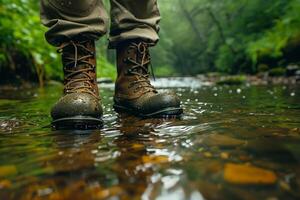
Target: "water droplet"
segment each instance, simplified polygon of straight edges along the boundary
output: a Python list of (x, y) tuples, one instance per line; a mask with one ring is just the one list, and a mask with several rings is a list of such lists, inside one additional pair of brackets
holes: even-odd
[(242, 91), (239, 87), (236, 91), (239, 95)]
[(213, 95), (216, 97), (219, 95), (216, 93)]
[(293, 92), (289, 95), (293, 97), (295, 96), (295, 93)]

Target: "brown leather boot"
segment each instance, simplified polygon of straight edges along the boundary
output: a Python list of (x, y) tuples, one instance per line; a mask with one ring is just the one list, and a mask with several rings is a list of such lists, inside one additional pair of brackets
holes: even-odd
[(94, 41), (86, 40), (81, 41), (70, 41), (61, 45), (58, 52), (62, 54), (62, 60), (64, 72), (64, 96), (52, 107), (51, 114), (53, 120), (52, 124), (57, 128), (69, 128), (82, 129), (97, 128), (103, 125), (101, 118), (102, 116), (102, 108), (100, 102), (98, 87), (97, 88), (96, 71), (95, 44)]
[(160, 93), (151, 85), (149, 76), (150, 56), (148, 46), (145, 42), (129, 42), (124, 44), (122, 44), (117, 47), (117, 62), (118, 76), (115, 87), (114, 106), (115, 110), (119, 112), (125, 112), (133, 114), (137, 116), (146, 117), (162, 117), (177, 116), (182, 114), (183, 110), (180, 106), (180, 100), (176, 94), (168, 92), (169, 93)]

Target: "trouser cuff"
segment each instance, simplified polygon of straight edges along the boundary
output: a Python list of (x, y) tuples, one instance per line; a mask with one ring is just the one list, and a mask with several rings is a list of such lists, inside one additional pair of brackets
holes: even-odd
[(110, 34), (109, 41), (109, 47), (110, 49), (114, 49), (121, 43), (132, 40), (141, 40), (153, 46), (158, 42), (159, 38), (159, 37), (156, 31), (150, 28), (134, 28), (134, 29), (121, 33), (120, 34), (115, 36), (111, 35)]

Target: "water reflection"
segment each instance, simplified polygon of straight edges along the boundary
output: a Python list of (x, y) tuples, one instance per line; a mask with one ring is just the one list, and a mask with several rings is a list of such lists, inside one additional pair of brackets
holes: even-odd
[[(123, 199), (129, 199), (141, 197), (144, 199), (152, 199), (155, 197), (162, 199), (175, 195), (179, 199), (185, 199), (188, 191), (183, 188), (181, 183), (184, 179), (183, 170), (169, 168), (166, 173), (160, 173), (162, 169), (167, 167), (168, 164), (182, 161), (182, 157), (173, 150), (170, 150), (162, 144), (166, 141), (161, 138), (157, 128), (172, 121), (156, 119), (144, 120), (130, 116), (123, 115), (119, 115), (117, 119), (118, 126), (114, 129), (113, 133), (114, 137), (110, 135), (112, 131), (108, 128), (101, 131), (97, 130), (89, 131), (54, 131), (47, 136), (52, 139), (51, 148), (51, 153), (44, 157), (39, 157), (38, 160), (45, 172), (40, 177), (29, 182), (24, 183), (24, 190), (13, 197), (24, 199), (50, 199), (55, 197), (63, 199), (98, 199), (116, 197)], [(200, 195), (193, 192), (194, 199)]]
[[(51, 120), (48, 115), (50, 107), (59, 95), (57, 87), (47, 88), (43, 91), (34, 90), (20, 94), (13, 91), (0, 94), (0, 199), (75, 199), (193, 199), (299, 199), (300, 183), (299, 159), (300, 139), (300, 119), (299, 106), (300, 96), (296, 91), (300, 88), (278, 87), (198, 87), (192, 88), (178, 88), (176, 92), (181, 96), (186, 114), (180, 119), (142, 119), (127, 115), (119, 115), (114, 112), (111, 106), (113, 90), (105, 89), (102, 94), (105, 107), (105, 126), (102, 130), (82, 131), (53, 131), (47, 126)], [(245, 177), (242, 181), (231, 173), (232, 169), (238, 169), (238, 177)], [(250, 177), (246, 175), (257, 172)], [(51, 92), (52, 96), (44, 95)], [(263, 176), (258, 174), (268, 174)]]

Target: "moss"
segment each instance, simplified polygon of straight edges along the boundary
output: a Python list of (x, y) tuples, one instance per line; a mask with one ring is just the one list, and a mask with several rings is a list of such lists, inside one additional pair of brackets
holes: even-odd
[(265, 64), (259, 64), (257, 68), (257, 70), (259, 73), (262, 72), (267, 72), (269, 70), (269, 66)]
[(281, 67), (276, 67), (278, 68), (274, 68), (269, 71), (269, 75), (272, 76), (284, 76), (286, 73), (286, 69)]
[(219, 72), (212, 72), (204, 74), (209, 78), (219, 78), (223, 76), (225, 74), (223, 74)]
[(241, 75), (242, 76), (230, 76), (222, 78), (221, 79), (221, 80), (216, 83), (219, 85), (240, 85), (245, 83), (246, 81), (246, 77)]

